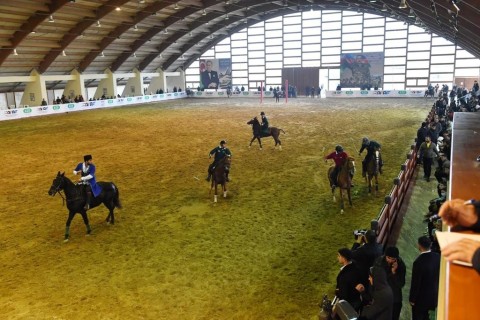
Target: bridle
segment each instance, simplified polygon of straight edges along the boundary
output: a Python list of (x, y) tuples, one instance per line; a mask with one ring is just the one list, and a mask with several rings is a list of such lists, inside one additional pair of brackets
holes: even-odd
[(53, 197), (58, 193), (61, 197), (63, 201), (62, 202), (64, 207), (65, 203), (65, 198), (63, 194), (61, 192), (62, 188), (61, 187), (64, 179), (59, 176), (60, 177), (59, 182), (57, 186), (55, 186), (54, 192), (52, 196)]

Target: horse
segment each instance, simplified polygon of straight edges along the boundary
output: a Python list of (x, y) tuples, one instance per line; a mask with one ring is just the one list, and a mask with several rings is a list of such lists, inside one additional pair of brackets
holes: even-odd
[(250, 142), (249, 146), (250, 148), (252, 144), (255, 139), (259, 140), (258, 141), (260, 146), (260, 150), (262, 150), (261, 137), (265, 137), (272, 136), (275, 142), (275, 146), (276, 148), (278, 144), (279, 145), (279, 149), (282, 150), (281, 142), (279, 138), (280, 132), (283, 132), (285, 135), (285, 131), (282, 129), (274, 127), (269, 127), (268, 129), (268, 133), (266, 133), (262, 132), (261, 124), (260, 123), (257, 117), (255, 117), (246, 123), (249, 125), (252, 125), (253, 132), (253, 136)]
[(215, 187), (214, 203), (217, 203), (217, 197), (218, 193), (217, 190), (218, 184), (222, 186), (223, 193), (223, 197), (226, 198), (227, 194), (227, 188), (226, 171), (229, 171), (231, 163), (231, 159), (228, 155), (220, 159), (213, 170), (212, 175), (211, 187), (210, 192)]
[(377, 193), (379, 188), (378, 187), (378, 179), (380, 160), (381, 156), (379, 151), (376, 151), (374, 156), (370, 157), (369, 161), (366, 164), (365, 180), (366, 180), (368, 187), (368, 193), (372, 193), (373, 181), (374, 179), (375, 183), (375, 196)]
[(347, 190), (348, 199), (350, 206), (352, 206), (351, 193), (352, 177), (355, 171), (355, 165), (354, 158), (348, 157), (344, 163), (341, 167), (340, 171), (337, 176), (337, 182), (333, 183), (331, 175), (334, 169), (334, 165), (330, 167), (327, 174), (330, 185), (333, 185), (332, 189), (333, 200), (336, 201), (334, 192), (336, 187), (339, 187), (341, 213), (345, 212), (344, 211), (344, 205), (343, 190)]
[(427, 98), (427, 97), (434, 98), (435, 96), (435, 92), (433, 88), (431, 89), (429, 89), (425, 90), (424, 97)]
[[(69, 240), (70, 226), (72, 220), (76, 213), (80, 213), (87, 228), (87, 235), (91, 235), (91, 229), (86, 211), (84, 208), (86, 201), (86, 195), (85, 186), (75, 184), (68, 178), (64, 174), (59, 171), (52, 184), (48, 192), (49, 195), (53, 197), (58, 193), (65, 200), (61, 192), (63, 189), (68, 207), (69, 213), (66, 224), (65, 236), (64, 240), (65, 242)], [(103, 203), (109, 209), (109, 213), (106, 219), (107, 224), (108, 223), (114, 224), (114, 208), (122, 208), (122, 207), (119, 197), (119, 190), (113, 182), (97, 182), (102, 188), (102, 192), (97, 197), (93, 197), (90, 205), (90, 209), (96, 207)]]

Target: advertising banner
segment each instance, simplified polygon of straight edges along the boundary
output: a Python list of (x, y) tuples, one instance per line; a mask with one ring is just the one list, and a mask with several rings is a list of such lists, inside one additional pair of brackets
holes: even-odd
[(367, 53), (350, 53), (341, 55), (340, 66), (340, 86), (343, 88), (356, 88), (365, 89), (378, 88), (383, 86), (384, 58), (384, 52), (369, 52)]
[(106, 108), (130, 105), (141, 104), (158, 101), (178, 99), (187, 97), (186, 92), (179, 92), (175, 93), (170, 93), (159, 95), (142, 96), (101, 100), (89, 101), (77, 103), (58, 104), (45, 106), (20, 108), (16, 109), (0, 110), (0, 121), (32, 117), (53, 114), (80, 111), (102, 108)]
[(232, 81), (231, 70), (232, 70), (230, 58), (226, 58), (222, 59), (199, 59), (200, 81), (200, 87), (202, 90), (209, 89), (226, 89), (232, 85)]
[(343, 90), (339, 91), (326, 91), (326, 97), (339, 98), (401, 98), (417, 98), (424, 97), (424, 91), (420, 90), (355, 90), (357, 91), (349, 90)]

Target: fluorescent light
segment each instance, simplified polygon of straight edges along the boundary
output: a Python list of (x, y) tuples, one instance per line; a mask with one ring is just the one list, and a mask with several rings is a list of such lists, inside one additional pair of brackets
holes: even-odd
[(96, 25), (96, 27), (101, 27), (101, 23), (100, 20), (97, 20)]
[(408, 16), (408, 17), (413, 18), (415, 17), (415, 13), (414, 13), (413, 9), (410, 9)]
[(401, 0), (400, 3), (399, 8), (404, 9), (408, 7), (406, 1), (407, 0)]
[(13, 55), (18, 56), (17, 50), (15, 48), (13, 51)]
[(121, 11), (121, 8), (120, 7), (116, 7), (115, 11), (116, 10), (117, 11)]
[(206, 15), (207, 13), (205, 9), (203, 9), (202, 15)]
[(133, 29), (136, 31), (138, 30), (138, 26), (136, 25), (135, 24)]
[(48, 21), (48, 22), (53, 23), (54, 21), (53, 15), (50, 15)]
[(386, 4), (384, 4), (382, 9), (380, 10), (384, 12), (388, 11), (388, 8)]
[(101, 57), (105, 57), (103, 50), (101, 53)]
[(177, 10), (179, 9), (178, 5), (179, 4), (175, 3), (174, 9)]
[(62, 56), (65, 56), (63, 57), (67, 56), (65, 50), (62, 50)]

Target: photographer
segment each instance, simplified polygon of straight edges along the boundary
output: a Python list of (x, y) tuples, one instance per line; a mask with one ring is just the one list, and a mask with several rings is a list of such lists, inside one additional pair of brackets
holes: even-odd
[(400, 257), (398, 247), (387, 247), (383, 256), (377, 258), (374, 265), (382, 268), (385, 270), (387, 277), (387, 281), (391, 288), (393, 293), (393, 305), (392, 320), (399, 320), (400, 314), (402, 307), (402, 289), (405, 285), (406, 271), (406, 266), (404, 262)]
[(381, 256), (383, 251), (382, 245), (378, 244), (376, 241), (376, 234), (374, 230), (368, 230), (364, 235), (358, 236), (355, 242), (352, 247), (352, 254), (353, 260), (357, 262), (362, 278), (362, 283), (366, 286), (368, 286), (369, 269), (373, 266), (375, 259)]

